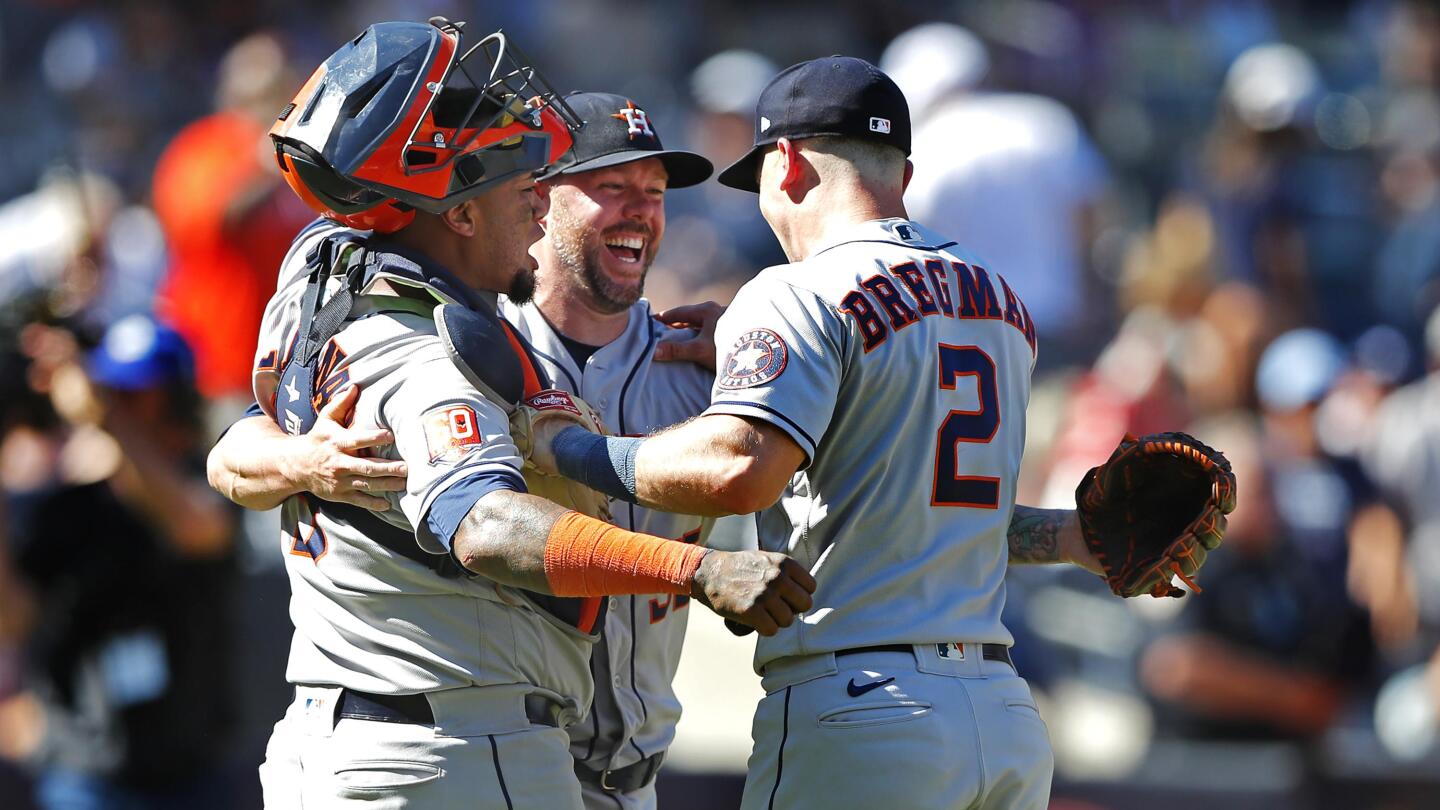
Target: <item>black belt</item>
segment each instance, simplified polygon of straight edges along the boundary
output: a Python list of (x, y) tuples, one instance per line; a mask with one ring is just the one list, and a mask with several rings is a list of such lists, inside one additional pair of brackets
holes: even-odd
[[(889, 644), (843, 649), (833, 653), (837, 658), (841, 656), (862, 653), (885, 652), (893, 652), (912, 653), (915, 645), (903, 644)], [(986, 643), (981, 645), (983, 659), (1002, 662), (1014, 668), (1007, 645), (995, 643)], [(942, 648), (949, 645), (936, 645)]]
[[(339, 717), (376, 721), (434, 726), (435, 722), (432, 709), (424, 694), (387, 695), (362, 692), (346, 688), (342, 690), (339, 711)], [(527, 717), (533, 724), (560, 727), (558, 716), (561, 706), (540, 693), (525, 696), (525, 710)]]
[(664, 757), (664, 751), (625, 767), (612, 770), (596, 771), (577, 761), (574, 770), (580, 780), (597, 786), (607, 792), (628, 792), (641, 789), (650, 783), (658, 772)]

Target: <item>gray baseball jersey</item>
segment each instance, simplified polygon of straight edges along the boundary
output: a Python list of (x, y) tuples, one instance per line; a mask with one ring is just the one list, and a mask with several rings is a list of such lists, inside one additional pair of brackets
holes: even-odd
[[(408, 490), (391, 494), (391, 509), (379, 513), (322, 501), (305, 494), (287, 499), (282, 511), (282, 547), (292, 591), (290, 614), (296, 628), (286, 677), (297, 684), (342, 686), (371, 693), (417, 693), (472, 685), (531, 684), (551, 691), (578, 711), (592, 700), (589, 655), (594, 636), (569, 623), (540, 597), (478, 577), (447, 577), (392, 550), (394, 542), (417, 542), (430, 554), (445, 554), (458, 523), (481, 496), (496, 489), (525, 490), (518, 472), (521, 461), (509, 437), (507, 416), (466, 381), (448, 356), (429, 314), (435, 302), (458, 302), (475, 308), (496, 306), (495, 298), (476, 295), (419, 256), (408, 256), (415, 272), (384, 274), (362, 290), (350, 319), (319, 355), (316, 400), (356, 383), (361, 389), (352, 424), (390, 429), (397, 440), (380, 454), (408, 462)], [(306, 252), (319, 240), (345, 231), (319, 221), (301, 233), (282, 266), (277, 291), (266, 310), (259, 342), (255, 390), (257, 400), (283, 426), (297, 426), (296, 392), (279, 386), (279, 372), (294, 344), (306, 280)], [(379, 282), (411, 292), (412, 297), (373, 294)]]
[[(669, 748), (682, 709), (671, 686), (678, 664), (689, 612), (690, 597), (663, 595), (612, 597), (603, 635), (591, 662), (597, 689), (590, 717), (570, 728), (573, 756), (594, 770), (621, 768)], [(630, 308), (627, 328), (619, 338), (596, 351), (581, 369), (554, 330), (534, 304), (520, 307), (504, 302), (501, 313), (527, 337), (555, 384), (583, 398), (599, 411), (607, 429), (617, 435), (643, 435), (693, 417), (705, 409), (714, 377), (710, 371), (690, 363), (653, 361), (656, 343), (689, 336), (654, 321), (648, 303), (642, 299)], [(714, 521), (652, 510), (616, 501), (611, 504), (616, 524), (624, 528), (688, 542), (703, 542)]]
[(999, 274), (988, 271), (943, 238), (908, 220), (888, 219), (854, 225), (799, 263), (767, 269), (741, 289), (716, 331), (720, 368), (707, 413), (735, 414), (766, 421), (791, 435), (808, 457), (780, 502), (760, 515), (758, 528), (761, 548), (787, 552), (812, 571), (818, 583), (813, 608), (790, 627), (757, 642), (756, 669), (777, 658), (883, 644), (1013, 641), (1001, 620), (1007, 559), (1006, 532), (1013, 509), (1035, 353), (1033, 324), (1022, 301)]

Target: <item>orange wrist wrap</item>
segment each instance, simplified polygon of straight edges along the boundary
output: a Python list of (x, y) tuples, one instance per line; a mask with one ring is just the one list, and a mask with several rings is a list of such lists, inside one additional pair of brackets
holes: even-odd
[(660, 593), (689, 594), (694, 575), (706, 550), (701, 547), (621, 529), (571, 510), (555, 522), (548, 536), (544, 557), (544, 570), (552, 592), (557, 596), (578, 597)]

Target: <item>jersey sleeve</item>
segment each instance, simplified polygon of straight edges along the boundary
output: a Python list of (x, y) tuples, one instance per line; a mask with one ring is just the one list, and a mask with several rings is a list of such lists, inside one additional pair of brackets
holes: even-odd
[(380, 406), (380, 417), (394, 435), (397, 452), (408, 465), (407, 489), (400, 497), (400, 508), (414, 528), (419, 545), (430, 553), (447, 553), (459, 523), (481, 497), (497, 490), (526, 491), (520, 469), (523, 462), (509, 434), (508, 418), (500, 408), (485, 399), (458, 371), (436, 342), (434, 351), (426, 351), (406, 365), (404, 382), (394, 389)]
[(843, 351), (839, 324), (832, 311), (815, 293), (792, 286), (768, 274), (763, 274), (743, 287), (716, 327), (717, 373), (706, 414), (731, 414), (763, 420), (783, 430), (805, 451), (807, 467), (832, 417), (841, 376)]

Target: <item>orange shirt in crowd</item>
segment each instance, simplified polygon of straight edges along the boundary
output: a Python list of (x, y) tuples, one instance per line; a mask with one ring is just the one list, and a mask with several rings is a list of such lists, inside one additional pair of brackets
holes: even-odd
[(158, 307), (159, 315), (183, 334), (195, 352), (199, 387), (206, 397), (249, 396), (254, 346), (265, 303), (274, 291), (278, 267), (295, 233), (313, 216), (280, 180), (275, 162), (265, 160), (265, 128), (254, 120), (232, 113), (220, 112), (186, 126), (168, 146), (157, 164), (152, 187), (153, 204), (168, 243), (171, 262)]

